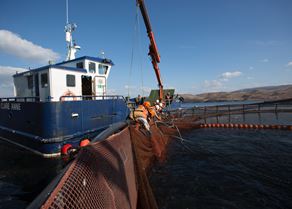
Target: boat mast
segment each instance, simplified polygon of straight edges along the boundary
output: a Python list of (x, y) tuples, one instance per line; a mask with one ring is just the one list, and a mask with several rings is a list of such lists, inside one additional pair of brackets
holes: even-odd
[(72, 37), (72, 33), (74, 32), (77, 27), (78, 26), (74, 23), (69, 23), (69, 13), (68, 9), (69, 5), (68, 4), (68, 0), (66, 0), (66, 21), (65, 30), (66, 36), (67, 50), (66, 61), (68, 61), (74, 59), (75, 59), (75, 55), (77, 51), (81, 49), (81, 47), (77, 45), (76, 44)]
[(160, 64), (160, 57), (156, 43), (153, 31), (151, 25), (149, 15), (148, 15), (146, 7), (144, 3), (144, 0), (136, 0), (141, 12), (147, 31), (148, 36), (150, 40), (149, 51), (148, 55), (151, 57), (152, 64), (155, 72), (158, 83), (159, 89), (159, 99), (162, 100), (163, 98), (163, 86), (160, 71), (158, 64), (159, 62)]

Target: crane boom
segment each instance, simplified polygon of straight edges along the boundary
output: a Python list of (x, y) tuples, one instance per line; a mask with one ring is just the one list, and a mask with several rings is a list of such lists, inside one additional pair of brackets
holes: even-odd
[(158, 64), (159, 62), (160, 64), (160, 57), (155, 39), (152, 29), (149, 16), (147, 12), (147, 10), (145, 6), (144, 0), (137, 0), (137, 3), (140, 9), (146, 28), (148, 36), (150, 40), (149, 51), (148, 55), (150, 56), (152, 61), (151, 61), (155, 72), (158, 83), (159, 89), (159, 99), (162, 100), (163, 98), (163, 86), (161, 78), (160, 71)]

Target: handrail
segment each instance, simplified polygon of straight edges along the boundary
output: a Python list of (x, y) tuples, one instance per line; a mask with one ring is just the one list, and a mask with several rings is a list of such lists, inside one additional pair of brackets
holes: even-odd
[(67, 101), (73, 101), (78, 100), (76, 101), (89, 100), (98, 100), (96, 99), (100, 100), (115, 99), (119, 100), (117, 99), (124, 99), (122, 100), (126, 101), (124, 97), (125, 96), (117, 95), (82, 95), (78, 96), (62, 96), (58, 99), (61, 101), (66, 101), (65, 99), (67, 98), (72, 99)]

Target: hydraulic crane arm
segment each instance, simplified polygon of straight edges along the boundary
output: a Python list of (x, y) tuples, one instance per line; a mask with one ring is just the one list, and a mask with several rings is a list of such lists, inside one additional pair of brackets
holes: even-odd
[(144, 0), (137, 0), (137, 3), (141, 11), (143, 18), (147, 31), (148, 36), (150, 40), (149, 50), (149, 54), (148, 54), (151, 58), (153, 67), (155, 72), (158, 83), (159, 89), (159, 99), (162, 100), (163, 98), (163, 86), (161, 78), (160, 71), (158, 64), (159, 62), (160, 64), (160, 57), (153, 32), (152, 29), (149, 16), (147, 12), (147, 10), (144, 3)]

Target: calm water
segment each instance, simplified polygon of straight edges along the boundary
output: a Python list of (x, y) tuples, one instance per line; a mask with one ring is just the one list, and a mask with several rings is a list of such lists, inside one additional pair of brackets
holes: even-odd
[(200, 130), (193, 130), (183, 134), (183, 137), (190, 140), (182, 143), (178, 140), (170, 144), (168, 157), (166, 163), (155, 166), (150, 179), (160, 209), (218, 209), (235, 209), (281, 208), (285, 209), (292, 208), (292, 132), (288, 131), (258, 130), (240, 130), (208, 129), (202, 129)]
[(61, 169), (63, 165), (61, 160), (44, 159), (21, 149), (19, 149), (13, 145), (7, 143), (0, 140), (0, 209), (16, 209), (25, 208), (44, 188), (57, 174)]

